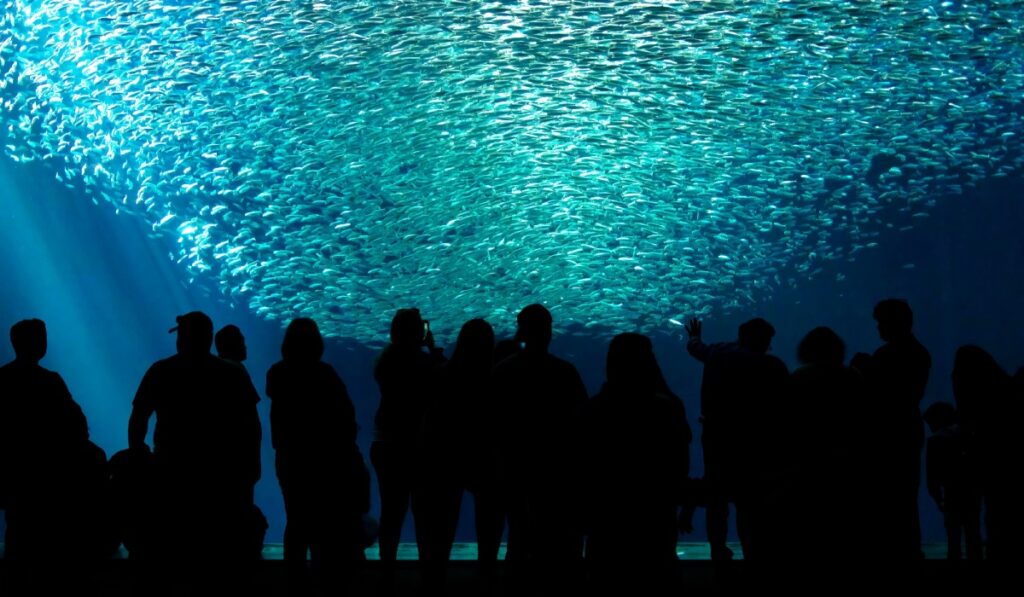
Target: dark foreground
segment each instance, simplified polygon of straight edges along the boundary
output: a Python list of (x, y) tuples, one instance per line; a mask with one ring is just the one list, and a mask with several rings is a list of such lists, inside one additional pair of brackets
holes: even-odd
[[(685, 554), (664, 586), (654, 587), (638, 574), (625, 573), (623, 585), (613, 587), (604, 582), (589, 582), (587, 570), (571, 571), (573, 585), (554, 591), (541, 591), (538, 586), (523, 585), (503, 562), (490, 574), (483, 574), (472, 560), (451, 561), (444, 590), (423, 588), (419, 563), (412, 560), (398, 561), (393, 590), (381, 591), (382, 564), (375, 560), (366, 561), (352, 576), (347, 588), (309, 594), (366, 596), (393, 595), (503, 596), (508, 595), (624, 594), (629, 595), (686, 595), (798, 593), (819, 594), (902, 592), (917, 594), (996, 594), (1006, 592), (1013, 579), (1012, 569), (1002, 573), (989, 562), (951, 562), (939, 559), (928, 559), (909, 567), (860, 564), (825, 570), (802, 565), (797, 555), (767, 570), (754, 568), (741, 560), (720, 564), (706, 560), (698, 549)], [(241, 585), (226, 587), (213, 587), (196, 581), (189, 570), (183, 570), (154, 584), (144, 582), (131, 562), (120, 558), (109, 560), (90, 572), (85, 579), (73, 583), (63, 582), (62, 593), (72, 595), (197, 595), (220, 594), (249, 595), (292, 595), (301, 593), (290, 590), (284, 566), (273, 547), (267, 549), (267, 558), (248, 571)], [(19, 593), (10, 584), (10, 567), (0, 558), (0, 594), (5, 596)], [(62, 580), (43, 574), (43, 584), (23, 590), (23, 594), (51, 594), (51, 582)]]

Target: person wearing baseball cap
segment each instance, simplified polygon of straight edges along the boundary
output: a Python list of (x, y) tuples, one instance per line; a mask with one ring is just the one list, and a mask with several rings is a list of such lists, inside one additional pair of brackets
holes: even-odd
[[(169, 332), (176, 333), (177, 354), (154, 363), (145, 374), (136, 393), (129, 422), (129, 449), (141, 455), (150, 453), (146, 440), (151, 416), (157, 416), (152, 438), (156, 501), (149, 505), (148, 536), (141, 542), (142, 548), (131, 556), (174, 570), (196, 569), (197, 580), (209, 573), (217, 573), (223, 581), (234, 582), (240, 579), (238, 566), (253, 552), (247, 542), (253, 508), (253, 487), (260, 476), (261, 427), (256, 407), (259, 397), (245, 369), (212, 355), (214, 324), (205, 313), (194, 311), (179, 316)], [(190, 546), (198, 542), (211, 547), (197, 551)], [(188, 564), (179, 560), (188, 556)]]

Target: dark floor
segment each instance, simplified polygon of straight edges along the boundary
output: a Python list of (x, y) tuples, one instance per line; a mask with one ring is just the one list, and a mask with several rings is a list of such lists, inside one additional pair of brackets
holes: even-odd
[[(812, 569), (796, 560), (771, 570), (753, 570), (741, 559), (723, 566), (708, 561), (706, 547), (699, 544), (680, 544), (680, 562), (663, 591), (643, 586), (644, 578), (634, 572), (625, 573), (625, 583), (612, 592), (606, 583), (582, 583), (586, 575), (580, 572), (571, 588), (552, 592), (525, 591), (514, 582), (504, 563), (500, 563), (492, 576), (482, 575), (471, 558), (475, 555), (475, 544), (459, 545), (449, 567), (445, 591), (423, 589), (414, 546), (403, 547), (396, 570), (394, 589), (389, 594), (400, 596), (446, 595), (452, 597), (476, 595), (502, 597), (506, 595), (567, 594), (685, 595), (750, 594), (843, 594), (885, 591), (918, 594), (999, 594), (1007, 591), (995, 589), (999, 584), (987, 567), (929, 558), (911, 569), (887, 570), (880, 566), (861, 566), (837, 571)], [(48, 583), (64, 583), (60, 589), (64, 594), (124, 596), (157, 594), (171, 596), (223, 594), (240, 595), (293, 595), (288, 586), (280, 546), (268, 545), (262, 562), (245, 574), (243, 587), (215, 590), (199, 583), (191, 570), (181, 570), (164, 577), (154, 586), (140, 583), (132, 563), (122, 558), (116, 558), (89, 572), (84, 581), (46, 574), (24, 594), (41, 595), (54, 593)], [(382, 563), (378, 562), (375, 550), (367, 553), (372, 558), (351, 575), (348, 592), (337, 589), (317, 594), (381, 596)], [(9, 569), (0, 559), (0, 596), (14, 595), (8, 581)], [(934, 546), (927, 549), (929, 556), (941, 555)]]

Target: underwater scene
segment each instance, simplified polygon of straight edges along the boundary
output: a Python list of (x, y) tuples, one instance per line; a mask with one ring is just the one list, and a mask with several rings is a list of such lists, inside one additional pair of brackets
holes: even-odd
[[(0, 0), (0, 328), (33, 316), (47, 321), (50, 348), (43, 365), (61, 373), (88, 419), (92, 439), (110, 455), (126, 447), (131, 400), (149, 364), (174, 353), (175, 316), (202, 309), (220, 326), (238, 324), (250, 349), (246, 365), (263, 399), (263, 470), (255, 501), (270, 520), (267, 542), (280, 543), (285, 521), (270, 439), (264, 374), (279, 357), (284, 327), (295, 317), (315, 318), (328, 343), (324, 359), (338, 370), (355, 404), (361, 448), (368, 455), (379, 394), (372, 372), (396, 309), (417, 306), (449, 356), (462, 322), (483, 316), (503, 339), (512, 337), (520, 308), (541, 302), (555, 319), (551, 352), (575, 364), (592, 395), (603, 383), (607, 343), (619, 331), (650, 335), (670, 389), (684, 399), (690, 424), (699, 436), (701, 365), (686, 354), (685, 321), (701, 317), (707, 340), (734, 340), (740, 322), (763, 316), (777, 329), (771, 351), (794, 369), (797, 342), (814, 326), (830, 325), (845, 341), (849, 355), (881, 345), (871, 310), (881, 298), (904, 298), (914, 310), (914, 330), (933, 360), (923, 405), (953, 400), (950, 378), (954, 353), (963, 343), (984, 346), (1011, 375), (1023, 364), (1024, 210), (1024, 1), (793, 1), (693, 0), (322, 0)], [(942, 517), (921, 486), (921, 519), (925, 542), (944, 542)], [(457, 539), (473, 541), (471, 500), (465, 500)], [(692, 476), (701, 475), (700, 441), (692, 445)], [(15, 356), (3, 341), (0, 362)]]

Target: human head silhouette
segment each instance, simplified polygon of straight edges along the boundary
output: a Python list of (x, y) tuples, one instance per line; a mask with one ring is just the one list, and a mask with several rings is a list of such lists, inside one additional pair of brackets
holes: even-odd
[(177, 332), (177, 339), (176, 344), (178, 355), (196, 355), (209, 354), (213, 341), (213, 324), (211, 319), (204, 313), (200, 311), (192, 311), (176, 318), (177, 325), (169, 330), (169, 332)]
[(1009, 387), (1010, 377), (989, 352), (976, 345), (963, 345), (958, 348), (955, 354), (951, 377), (953, 394), (960, 421), (964, 423), (972, 423), (979, 417), (990, 413)]
[(482, 367), (489, 367), (493, 362), (495, 339), (493, 328), (487, 321), (481, 318), (475, 318), (466, 322), (460, 330), (452, 357), (452, 362), (478, 364)]
[(802, 339), (798, 347), (797, 355), (800, 362), (804, 364), (835, 364), (842, 365), (845, 360), (845, 345), (842, 339), (830, 328), (823, 326), (813, 329)]
[(324, 352), (324, 341), (317, 325), (314, 320), (307, 318), (295, 318), (287, 327), (281, 349), (282, 358), (289, 362), (296, 361), (317, 362), (321, 360)]
[(420, 311), (416, 308), (404, 308), (398, 310), (391, 321), (390, 338), (393, 345), (405, 347), (417, 347), (422, 346), (425, 336), (424, 323)]
[(45, 356), (47, 349), (47, 334), (45, 324), (41, 319), (27, 319), (15, 323), (10, 330), (10, 338), (17, 360), (30, 363), (37, 363)]
[(635, 333), (622, 333), (615, 336), (610, 343), (606, 363), (606, 377), (609, 384), (619, 386), (633, 388), (644, 391), (654, 391), (660, 383), (660, 373), (654, 353), (652, 343), (648, 337)]
[(771, 341), (775, 334), (775, 330), (773, 326), (763, 318), (754, 318), (740, 325), (738, 335), (738, 342), (742, 347), (755, 352), (762, 353), (767, 352), (771, 344)]
[(517, 338), (523, 345), (523, 350), (531, 352), (547, 352), (552, 338), (552, 318), (550, 312), (541, 304), (531, 304), (521, 310), (517, 317)]
[(247, 359), (247, 349), (244, 337), (241, 331), (237, 326), (229, 324), (218, 331), (215, 337), (215, 344), (219, 357), (229, 360), (241, 363)]
[(911, 334), (913, 322), (913, 314), (908, 302), (902, 299), (886, 299), (879, 302), (874, 308), (873, 317), (877, 322), (880, 339), (886, 342), (905, 337)]

